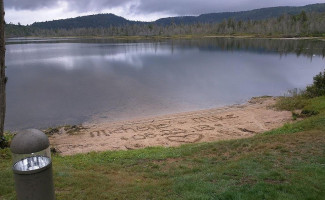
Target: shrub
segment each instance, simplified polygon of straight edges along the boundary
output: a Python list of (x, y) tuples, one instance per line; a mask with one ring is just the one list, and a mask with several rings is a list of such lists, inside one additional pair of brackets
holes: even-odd
[(2, 149), (9, 148), (12, 140), (14, 136), (14, 134), (9, 132), (5, 132), (3, 137), (0, 137), (0, 149)]
[(311, 86), (307, 86), (306, 91), (306, 95), (309, 97), (316, 97), (325, 95), (325, 69), (324, 72), (321, 72), (313, 78), (314, 80), (312, 85)]
[(320, 112), (313, 110), (309, 110), (303, 109), (301, 112), (300, 116), (303, 117), (308, 117), (312, 116), (320, 114), (318, 113)]
[(275, 108), (279, 110), (283, 110), (292, 111), (299, 109), (303, 109), (308, 103), (308, 99), (305, 96), (301, 95), (295, 95), (297, 96), (283, 97), (279, 98), (275, 105)]

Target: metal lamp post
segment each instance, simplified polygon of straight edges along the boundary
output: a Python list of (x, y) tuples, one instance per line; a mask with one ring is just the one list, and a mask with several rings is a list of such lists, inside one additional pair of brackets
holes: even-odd
[(10, 149), (11, 149), (13, 156), (13, 168), (17, 198), (19, 200), (54, 200), (55, 198), (53, 181), (52, 168), (52, 163), (48, 137), (42, 132), (38, 130), (34, 129), (30, 129), (18, 134), (13, 138)]

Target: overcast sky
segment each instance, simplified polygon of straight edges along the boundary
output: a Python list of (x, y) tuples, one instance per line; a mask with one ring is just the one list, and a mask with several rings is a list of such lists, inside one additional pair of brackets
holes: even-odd
[(316, 3), (325, 3), (325, 0), (4, 0), (6, 13), (6, 22), (26, 24), (31, 24), (37, 21), (47, 21), (55, 19), (61, 19), (99, 13), (112, 13), (126, 18), (131, 20), (148, 21), (152, 21), (163, 17), (185, 15), (197, 15), (205, 13), (233, 11), (239, 11), (265, 7), (284, 6), (299, 6)]

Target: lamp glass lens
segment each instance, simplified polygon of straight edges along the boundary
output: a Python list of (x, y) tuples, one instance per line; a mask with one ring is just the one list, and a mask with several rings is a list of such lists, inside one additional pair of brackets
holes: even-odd
[(13, 166), (15, 170), (20, 171), (30, 171), (39, 169), (45, 167), (49, 164), (50, 164), (50, 158), (42, 156), (32, 156), (34, 157), (29, 157), (21, 160), (19, 161)]

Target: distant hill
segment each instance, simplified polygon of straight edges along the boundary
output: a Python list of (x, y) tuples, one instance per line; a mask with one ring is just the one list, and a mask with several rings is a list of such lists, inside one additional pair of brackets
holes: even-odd
[[(199, 16), (190, 16), (172, 17), (159, 19), (150, 23), (160, 25), (169, 25), (173, 23), (178, 24), (208, 23), (213, 23), (220, 22), (226, 19), (232, 18), (236, 20), (260, 20), (278, 17), (284, 14), (289, 14), (294, 15), (300, 13), (301, 11), (312, 12), (325, 12), (325, 3), (320, 4), (313, 4), (305, 6), (299, 7), (277, 7), (257, 9), (249, 11), (235, 12), (213, 13), (207, 14), (203, 14)], [(113, 26), (123, 26), (129, 24), (148, 24), (147, 22), (143, 22), (131, 21), (119, 16), (112, 14), (99, 14), (95, 15), (92, 15), (66, 19), (49, 21), (45, 22), (35, 22), (29, 27), (33, 28), (48, 29), (63, 29), (86, 28), (105, 28)]]
[(133, 24), (137, 22), (131, 21), (130, 21), (122, 17), (114, 15), (115, 14), (98, 14), (96, 15), (92, 15), (73, 18), (58, 20), (49, 21), (43, 22), (37, 22), (32, 24), (31, 26), (36, 28), (47, 29), (64, 29), (85, 28), (97, 28), (104, 27), (102, 28), (113, 26), (121, 26), (129, 24)]
[(220, 22), (226, 19), (226, 20), (230, 18), (237, 20), (260, 20), (278, 17), (284, 14), (296, 15), (303, 11), (308, 12), (325, 12), (325, 3), (321, 4), (313, 4), (305, 6), (299, 7), (276, 7), (257, 9), (249, 11), (233, 12), (213, 13), (207, 14), (203, 14), (197, 17), (193, 16), (172, 17), (159, 19), (154, 23), (161, 25), (168, 25), (172, 23), (179, 24), (203, 23), (213, 23)]

